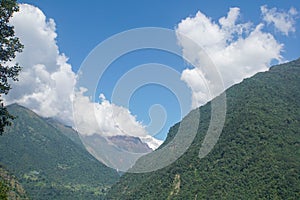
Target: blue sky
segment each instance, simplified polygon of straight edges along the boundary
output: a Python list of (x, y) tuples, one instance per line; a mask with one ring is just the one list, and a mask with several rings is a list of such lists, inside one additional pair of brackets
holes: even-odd
[[(293, 0), (256, 1), (240, 1), (234, 0), (230, 1), (214, 0), (209, 1), (199, 0), (189, 0), (185, 1), (175, 0), (163, 0), (165, 1), (153, 0), (149, 1), (145, 0), (141, 1), (139, 0), (121, 1), (117, 0), (107, 1), (89, 0), (88, 2), (83, 0), (74, 1), (44, 0), (40, 1), (30, 0), (21, 0), (20, 3), (28, 3), (37, 6), (45, 13), (47, 17), (54, 19), (57, 25), (57, 31), (58, 35), (57, 39), (61, 52), (64, 52), (70, 59), (69, 61), (76, 71), (84, 59), (91, 50), (102, 41), (115, 34), (129, 29), (141, 27), (163, 27), (173, 29), (183, 19), (189, 16), (195, 15), (199, 10), (215, 20), (222, 16), (226, 15), (230, 7), (240, 7), (243, 20), (248, 21), (249, 20), (255, 23), (259, 22), (261, 17), (260, 10), (260, 6), (265, 5), (287, 10), (291, 7), (295, 7), (299, 12), (300, 4)], [(287, 38), (276, 35), (286, 46), (286, 51), (283, 55), (289, 60), (295, 59), (299, 57), (298, 53), (296, 50), (298, 44), (297, 42), (300, 34), (299, 31)]]
[[(243, 23), (252, 22), (252, 30), (258, 24), (263, 22), (263, 17), (261, 13), (261, 6), (267, 5), (267, 9), (277, 8), (277, 12), (288, 12), (293, 6), (299, 13), (300, 10), (300, 4), (293, 0), (253, 1), (219, 1), (213, 0), (209, 1), (195, 0), (180, 1), (178, 0), (168, 0), (160, 1), (156, 0), (146, 1), (137, 0), (125, 1), (102, 1), (92, 0), (86, 1), (80, 0), (76, 1), (40, 0), (42, 1), (26, 0), (20, 0), (19, 3), (27, 3), (38, 7), (48, 19), (50, 18), (54, 19), (56, 26), (55, 32), (57, 33), (56, 41), (60, 54), (63, 53), (69, 58), (68, 62), (71, 66), (75, 74), (84, 60), (88, 55), (97, 45), (113, 35), (133, 28), (150, 27), (160, 27), (175, 30), (182, 21), (188, 17), (194, 18), (197, 12), (199, 11), (216, 24), (221, 17), (226, 16), (230, 8), (235, 7), (240, 8), (238, 22)], [(96, 96), (103, 93), (108, 101), (110, 101), (114, 86), (121, 77), (132, 68), (136, 66), (148, 63), (160, 63), (172, 67), (180, 73), (189, 68), (182, 58), (169, 53), (155, 50), (146, 50), (141, 52), (133, 52), (121, 57), (113, 63), (99, 83)], [(146, 85), (135, 92), (132, 96), (129, 107), (130, 112), (136, 116), (137, 120), (146, 125), (151, 121), (148, 112), (150, 105), (161, 104), (167, 113), (167, 120), (165, 126), (156, 138), (160, 139), (164, 139), (170, 126), (179, 121), (181, 118), (178, 101), (175, 95), (166, 89), (158, 85), (153, 84), (151, 85)], [(299, 57), (299, 14), (293, 16), (296, 23), (294, 25), (295, 31), (289, 31), (287, 36), (274, 27), (274, 25), (265, 23), (263, 32), (271, 34), (277, 42), (284, 45), (280, 54), (283, 58), (282, 61), (295, 59)], [(31, 103), (20, 100), (18, 102), (33, 109), (42, 115), (54, 117), (62, 118), (63, 114), (52, 113), (45, 109), (42, 111), (43, 105), (36, 106)], [(182, 79), (193, 89), (193, 80), (186, 77)], [(228, 77), (228, 83), (227, 87), (239, 81), (231, 81)], [(160, 119), (161, 113), (152, 115)], [(191, 75), (192, 71), (186, 71), (186, 75)], [(188, 49), (183, 42), (182, 47)], [(198, 91), (191, 94), (199, 95)], [(188, 26), (188, 31), (193, 29)], [(194, 104), (201, 105), (198, 101)], [(198, 20), (204, 19), (199, 16)], [(265, 69), (258, 69), (259, 72)], [(245, 77), (238, 77), (238, 80)], [(193, 101), (191, 96), (190, 104)], [(276, 63), (275, 60), (270, 63)], [(182, 25), (182, 29), (186, 30)]]

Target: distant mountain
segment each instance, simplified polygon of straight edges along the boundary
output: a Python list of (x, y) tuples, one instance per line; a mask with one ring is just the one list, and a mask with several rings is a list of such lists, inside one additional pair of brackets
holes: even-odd
[(156, 138), (149, 135), (142, 137), (140, 137), (140, 139), (143, 143), (147, 144), (147, 146), (153, 150), (157, 149), (163, 142), (162, 140), (156, 139)]
[(79, 133), (72, 128), (73, 127), (67, 126), (65, 125), (55, 119), (51, 118), (46, 118), (45, 120), (51, 125), (55, 128), (59, 130), (60, 132), (66, 136), (76, 144), (82, 148), (85, 149), (85, 148), (80, 138), (80, 137)]
[(149, 153), (153, 151), (149, 146), (141, 141), (140, 138), (131, 136), (119, 135), (115, 136), (108, 137), (109, 141), (110, 141), (115, 145), (120, 148), (126, 151), (137, 153)]
[(121, 172), (123, 172), (134, 165), (135, 161), (142, 156), (152, 151), (147, 144), (143, 143), (138, 137), (126, 136), (119, 136), (105, 137), (98, 134), (95, 134), (87, 136), (82, 135), (82, 140), (86, 148), (93, 156), (106, 165), (114, 168)]
[[(300, 199), (300, 58), (298, 60), (273, 67), (267, 72), (257, 74), (251, 78), (245, 80), (241, 83), (232, 87), (226, 91), (227, 101), (227, 111), (225, 125), (218, 141), (211, 152), (205, 158), (199, 159), (199, 151), (209, 125), (211, 114), (211, 102), (190, 113), (184, 120), (192, 120), (188, 117), (194, 112), (200, 112), (201, 118), (197, 134), (192, 144), (184, 154), (172, 164), (162, 169), (151, 173), (135, 174), (126, 173), (117, 184), (113, 186), (107, 196), (108, 200), (117, 199), (225, 199)], [(179, 122), (171, 129), (165, 142), (161, 148), (173, 139), (180, 125)], [(148, 154), (138, 160), (136, 166), (148, 159), (152, 154)], [(221, 97), (217, 97), (214, 101)]]
[(119, 176), (116, 171), (105, 166), (88, 153), (78, 139), (78, 134), (70, 128), (60, 124), (58, 122), (44, 119), (28, 109), (16, 104), (8, 106), (8, 111), (18, 118), (13, 121), (13, 126), (6, 129), (7, 131), (0, 138), (0, 163), (12, 173), (16, 176), (27, 192), (31, 199), (63, 199), (102, 199), (107, 189), (118, 180)]
[[(116, 164), (111, 162), (117, 162), (123, 160), (124, 152), (127, 152), (134, 158), (131, 160), (127, 158), (130, 162), (130, 163), (134, 163), (136, 159), (140, 157), (140, 155), (132, 156), (134, 153), (141, 154), (145, 154), (149, 153), (153, 151), (146, 143), (143, 143), (139, 137), (120, 135), (105, 137), (98, 134), (95, 134), (91, 136), (87, 136), (81, 135), (73, 129), (63, 124), (52, 118), (47, 118), (46, 121), (56, 128), (60, 130), (61, 132), (75, 143), (79, 145), (81, 148), (86, 149), (96, 158), (101, 162), (109, 166), (114, 166), (114, 168), (118, 168)], [(117, 153), (120, 152), (120, 154)]]

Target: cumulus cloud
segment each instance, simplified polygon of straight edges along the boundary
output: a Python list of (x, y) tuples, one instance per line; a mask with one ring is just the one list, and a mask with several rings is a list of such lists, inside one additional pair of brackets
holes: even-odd
[(261, 7), (261, 11), (263, 19), (263, 20), (269, 24), (274, 24), (275, 28), (285, 35), (288, 36), (289, 32), (294, 32), (296, 31), (295, 27), (296, 21), (295, 23), (295, 18), (298, 14), (297, 10), (295, 8), (291, 7), (289, 11), (286, 12), (282, 11), (278, 11), (277, 8), (274, 8), (268, 9), (266, 5), (262, 6)]
[(83, 95), (87, 91), (85, 88), (81, 88), (80, 91), (76, 92), (74, 100), (74, 118), (76, 121), (76, 128), (81, 134), (88, 135), (92, 135), (95, 133), (101, 133), (101, 135), (107, 137), (117, 135), (123, 135), (139, 137), (144, 143), (147, 143), (150, 148), (155, 149), (161, 145), (162, 141), (156, 139), (150, 136), (145, 129), (144, 125), (136, 120), (136, 116), (132, 115), (128, 109), (124, 107), (113, 104), (108, 101), (102, 93), (100, 96), (101, 102), (97, 103), (91, 102), (90, 98)]
[(54, 20), (52, 19), (47, 20), (46, 17), (41, 10), (33, 6), (25, 4), (20, 4), (20, 12), (14, 14), (14, 15), (10, 22), (15, 28), (16, 37), (17, 35), (25, 47), (22, 53), (17, 56), (16, 61), (20, 63), (23, 68), (19, 78), (19, 82), (12, 83), (12, 89), (9, 94), (5, 99), (7, 103), (17, 103), (27, 107), (44, 117), (56, 117), (68, 124), (72, 124), (72, 116), (71, 95), (76, 80), (75, 75), (70, 66), (67, 62), (67, 58), (64, 54), (60, 54), (56, 42), (57, 35)]
[(130, 111), (126, 108), (115, 104), (108, 101), (103, 94), (100, 94), (101, 102), (92, 102), (90, 97), (83, 95), (87, 92), (87, 88), (80, 88), (79, 91), (76, 91), (73, 98), (73, 106), (74, 110), (73, 114), (74, 118), (75, 129), (83, 135), (88, 136), (95, 134), (99, 134), (102, 136), (106, 137), (118, 135), (122, 135), (138, 137), (151, 148), (154, 150), (158, 148), (162, 143), (162, 141), (158, 140), (153, 137), (149, 135), (145, 128), (146, 128), (141, 122), (137, 121), (136, 116), (132, 115)]
[[(208, 75), (209, 68), (216, 67), (222, 77), (225, 89), (235, 84), (240, 82), (245, 78), (251, 77), (255, 73), (268, 70), (272, 60), (282, 60), (281, 53), (283, 48), (283, 44), (278, 43), (272, 34), (263, 31), (264, 24), (259, 24), (255, 26), (251, 22), (243, 23), (238, 23), (240, 12), (239, 8), (231, 8), (226, 16), (219, 19), (217, 23), (199, 11), (194, 17), (189, 17), (181, 21), (176, 28), (176, 31), (179, 45), (182, 47), (183, 57), (195, 67), (191, 69), (185, 69), (182, 73), (181, 79), (186, 82), (193, 92), (192, 100), (194, 108), (204, 104), (218, 94), (211, 93), (210, 89), (216, 86), (214, 81)], [(214, 66), (205, 61), (210, 59)], [(188, 38), (194, 42), (191, 42), (185, 38)], [(208, 55), (209, 59), (206, 58)]]
[[(39, 8), (26, 4), (20, 4), (20, 11), (14, 15), (10, 22), (15, 28), (15, 32), (25, 47), (22, 53), (18, 55), (15, 61), (19, 63), (23, 68), (19, 77), (19, 82), (13, 82), (11, 91), (5, 98), (6, 104), (17, 103), (27, 107), (43, 117), (53, 117), (69, 125), (74, 125), (74, 115), (81, 126), (76, 128), (83, 134), (100, 134), (104, 136), (121, 135), (128, 135), (140, 137), (145, 142), (153, 149), (157, 148), (162, 142), (148, 135), (144, 127), (130, 112), (127, 108), (122, 107), (112, 104), (102, 96), (102, 102), (98, 103), (92, 102), (89, 97), (84, 96), (84, 89), (74, 94), (74, 88), (76, 84), (76, 75), (72, 70), (71, 65), (67, 63), (68, 59), (64, 54), (59, 52), (59, 48), (56, 41), (57, 37), (55, 23), (53, 19), (47, 19), (43, 12)], [(77, 108), (77, 114), (73, 112), (72, 106), (73, 101)]]

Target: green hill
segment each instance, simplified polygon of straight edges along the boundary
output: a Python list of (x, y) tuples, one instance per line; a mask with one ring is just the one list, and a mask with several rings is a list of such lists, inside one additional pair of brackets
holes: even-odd
[[(227, 111), (225, 125), (218, 141), (214, 148), (203, 160), (198, 157), (200, 148), (208, 127), (210, 116), (211, 102), (198, 109), (201, 117), (200, 124), (196, 137), (186, 153), (172, 164), (160, 170), (151, 173), (135, 174), (126, 173), (117, 184), (113, 186), (107, 195), (107, 199), (192, 199), (300, 199), (300, 59), (292, 62), (272, 67), (268, 72), (260, 73), (251, 78), (245, 80), (241, 83), (232, 87), (226, 91), (227, 101)], [(170, 141), (174, 136), (180, 124), (179, 123), (170, 129), (166, 142)]]
[(79, 135), (74, 131), (56, 122), (49, 123), (48, 121), (40, 117), (33, 112), (21, 106), (15, 104), (8, 107), (9, 112), (18, 117), (13, 122), (13, 126), (7, 128), (5, 133), (0, 138), (0, 163), (12, 173), (16, 176), (27, 192), (31, 199), (102, 199), (105, 192), (119, 177), (116, 171), (108, 168), (98, 161), (85, 150), (76, 139)]

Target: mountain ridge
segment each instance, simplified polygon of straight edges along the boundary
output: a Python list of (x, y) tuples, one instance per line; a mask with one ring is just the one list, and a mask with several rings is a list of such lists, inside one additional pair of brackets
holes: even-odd
[[(197, 156), (210, 121), (211, 101), (199, 108), (200, 116), (200, 124), (195, 139), (187, 151), (180, 158), (170, 165), (162, 169), (149, 173), (134, 174), (126, 173), (117, 184), (112, 187), (106, 199), (212, 199), (300, 199), (300, 168), (300, 126), (299, 111), (300, 105), (300, 59), (271, 67), (269, 71), (259, 73), (226, 90), (227, 102), (227, 113), (224, 128), (218, 142), (210, 153), (202, 159)], [(166, 145), (176, 135), (180, 122), (172, 127), (165, 142), (160, 148)]]
[(61, 132), (60, 128), (56, 127), (48, 123), (46, 119), (42, 118), (32, 111), (22, 106), (14, 104), (7, 107), (10, 113), (17, 117), (13, 122), (12, 127), (7, 127), (5, 132), (0, 141), (0, 163), (6, 167), (9, 171), (15, 175), (28, 193), (29, 197), (35, 199), (72, 199), (76, 198), (93, 199), (98, 198), (102, 199), (106, 191), (119, 177), (118, 173), (114, 170), (107, 167), (98, 161), (83, 148)]
[(139, 137), (128, 136), (124, 135), (114, 135), (116, 136), (112, 136), (108, 137), (109, 141), (110, 141), (115, 145), (124, 150), (127, 151), (135, 153), (148, 153), (154, 151), (145, 143), (143, 143)]

